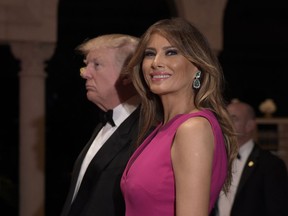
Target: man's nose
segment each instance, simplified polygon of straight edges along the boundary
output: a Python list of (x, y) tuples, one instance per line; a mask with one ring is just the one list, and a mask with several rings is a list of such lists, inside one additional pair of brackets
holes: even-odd
[(86, 67), (82, 67), (81, 69), (80, 67), (80, 76), (85, 79), (86, 77), (85, 73), (86, 75)]

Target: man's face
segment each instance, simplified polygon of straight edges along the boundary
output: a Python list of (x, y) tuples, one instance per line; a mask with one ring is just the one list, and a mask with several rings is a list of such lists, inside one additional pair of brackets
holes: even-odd
[(238, 143), (240, 146), (250, 138), (251, 138), (251, 130), (250, 121), (252, 121), (249, 117), (248, 119), (248, 115), (246, 107), (240, 104), (234, 103), (236, 104), (231, 103), (227, 108), (229, 113), (231, 117), (237, 134), (238, 142)]
[(118, 50), (102, 47), (97, 48), (89, 52), (84, 61), (86, 66), (82, 72), (81, 75), (86, 81), (87, 98), (101, 108), (104, 105), (110, 100), (117, 95), (116, 87), (116, 83), (119, 77), (120, 72), (122, 67), (116, 59), (116, 51)]

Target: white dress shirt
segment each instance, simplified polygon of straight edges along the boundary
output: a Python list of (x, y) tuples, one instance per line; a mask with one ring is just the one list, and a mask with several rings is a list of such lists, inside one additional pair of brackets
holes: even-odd
[(222, 191), (220, 194), (218, 202), (218, 216), (230, 216), (230, 213), (234, 200), (237, 189), (242, 173), (243, 170), (247, 160), (254, 146), (254, 144), (253, 140), (249, 140), (249, 141), (242, 145), (239, 149), (239, 151), (240, 159), (235, 159), (234, 163), (233, 164), (233, 177), (232, 181), (231, 186), (228, 193), (227, 192), (227, 197)]
[(77, 183), (75, 187), (74, 193), (72, 201), (72, 203), (78, 191), (87, 168), (91, 161), (99, 150), (108, 139), (117, 129), (121, 124), (137, 107), (140, 103), (139, 97), (135, 96), (125, 102), (119, 105), (113, 109), (113, 118), (115, 125), (114, 127), (112, 126), (108, 123), (104, 126), (102, 128), (99, 132), (95, 138), (88, 151), (82, 163), (80, 171), (78, 177)]

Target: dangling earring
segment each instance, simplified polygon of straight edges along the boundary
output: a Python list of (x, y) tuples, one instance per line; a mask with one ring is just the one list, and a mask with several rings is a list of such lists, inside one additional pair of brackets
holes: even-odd
[(193, 88), (195, 89), (199, 89), (201, 85), (200, 79), (201, 75), (201, 71), (197, 71), (195, 75), (195, 78), (193, 82)]

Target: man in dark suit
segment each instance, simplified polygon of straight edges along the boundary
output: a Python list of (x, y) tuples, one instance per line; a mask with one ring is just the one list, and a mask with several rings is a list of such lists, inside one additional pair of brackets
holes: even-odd
[(117, 34), (110, 34), (97, 37), (82, 44), (78, 47), (79, 51), (84, 54), (85, 58), (84, 63), (87, 65), (79, 71), (82, 78), (86, 79), (87, 98), (101, 109), (105, 115), (100, 119), (104, 120), (96, 127), (92, 136), (78, 157), (75, 163), (72, 175), (71, 184), (66, 201), (63, 208), (61, 216), (116, 216), (125, 214), (125, 209), (124, 202), (120, 188), (120, 181), (122, 173), (131, 154), (134, 150), (133, 145), (138, 133), (139, 111), (140, 100), (127, 72), (125, 66), (135, 50), (138, 43), (138, 38), (127, 35)]
[(238, 159), (235, 160), (235, 172), (233, 175), (233, 181), (229, 192), (226, 197), (222, 192), (220, 195), (216, 209), (216, 215), (221, 216), (288, 216), (288, 185), (287, 168), (283, 160), (270, 152), (270, 151), (261, 149), (253, 140), (256, 128), (257, 127), (253, 108), (249, 104), (238, 101), (234, 101), (227, 107), (233, 121), (237, 134), (239, 149)]

